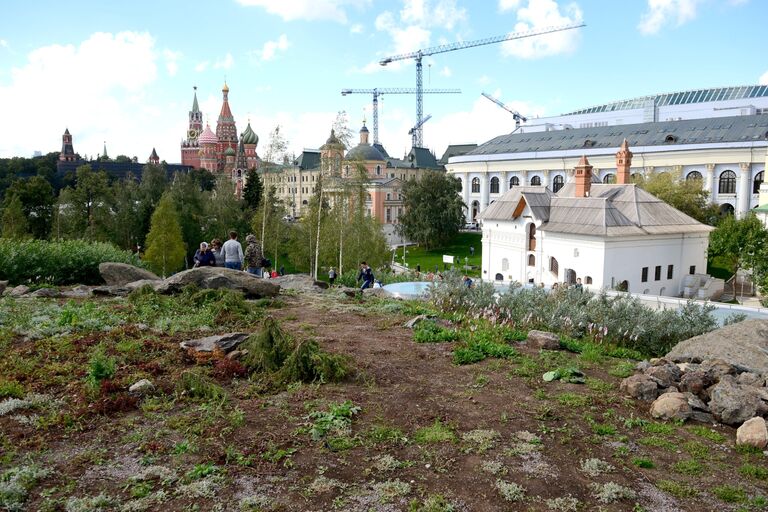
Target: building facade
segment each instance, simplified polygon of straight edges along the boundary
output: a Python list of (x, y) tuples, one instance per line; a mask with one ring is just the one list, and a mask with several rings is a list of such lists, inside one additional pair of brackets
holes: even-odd
[(514, 187), (479, 214), (483, 227), (482, 277), (487, 280), (552, 285), (556, 283), (575, 284), (579, 279), (586, 288), (608, 288), (647, 294), (678, 296), (686, 292), (690, 295), (707, 286), (706, 259), (709, 233), (713, 228), (700, 223), (651, 195), (632, 183), (630, 171), (633, 154), (625, 143), (615, 156), (615, 166), (619, 171), (616, 184), (601, 183), (593, 173), (593, 168), (586, 157), (582, 157), (575, 167), (570, 180), (556, 193), (544, 185)]

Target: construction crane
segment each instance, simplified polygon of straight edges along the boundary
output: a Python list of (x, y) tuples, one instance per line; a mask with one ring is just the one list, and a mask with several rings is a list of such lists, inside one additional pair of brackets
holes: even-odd
[[(380, 61), (380, 65), (385, 66), (390, 63), (401, 60), (414, 59), (416, 63), (416, 111), (417, 125), (422, 121), (423, 113), (423, 96), (422, 58), (426, 56), (480, 46), (498, 43), (510, 40), (526, 38), (551, 33), (585, 27), (584, 23), (579, 23), (539, 29), (502, 35), (483, 39), (446, 44), (384, 58)], [(423, 145), (423, 132), (420, 127), (417, 132), (417, 140), (419, 147)]]
[(409, 130), (408, 134), (412, 136), (412, 148), (419, 147), (422, 147), (417, 145), (417, 134), (425, 123), (432, 118), (431, 114), (421, 120), (413, 127)]
[[(373, 138), (374, 144), (379, 144), (378, 131), (378, 97), (385, 94), (417, 94), (416, 88), (375, 88), (373, 89), (342, 89), (341, 94), (344, 96), (351, 94), (365, 93), (373, 95)], [(456, 94), (461, 93), (461, 89), (428, 89), (421, 92), (424, 94)]]
[(488, 99), (503, 109), (507, 111), (512, 114), (515, 121), (515, 131), (519, 129), (521, 121), (523, 122), (527, 122), (527, 118), (523, 116), (500, 101), (492, 96), (484, 92), (480, 93)]

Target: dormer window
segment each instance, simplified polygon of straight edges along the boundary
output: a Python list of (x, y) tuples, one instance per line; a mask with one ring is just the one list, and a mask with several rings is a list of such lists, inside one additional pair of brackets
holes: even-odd
[(376, 175), (381, 175), (381, 167), (382, 166), (378, 165), (376, 167)]
[(588, 139), (584, 141), (583, 147), (588, 148), (590, 148), (594, 146), (595, 145), (595, 141)]
[(665, 137), (665, 143), (675, 143), (678, 141), (678, 137), (674, 135), (670, 134)]

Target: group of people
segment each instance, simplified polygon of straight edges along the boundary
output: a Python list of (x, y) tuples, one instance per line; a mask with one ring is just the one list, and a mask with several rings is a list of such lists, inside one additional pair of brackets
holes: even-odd
[(260, 243), (252, 233), (246, 237), (246, 247), (245, 252), (238, 238), (238, 232), (230, 231), (228, 240), (223, 243), (217, 237), (209, 243), (202, 241), (194, 256), (194, 267), (209, 266), (223, 267), (236, 270), (244, 270), (258, 277), (269, 277), (274, 278), (285, 274), (282, 266), (279, 273), (271, 267), (271, 261), (264, 257)]

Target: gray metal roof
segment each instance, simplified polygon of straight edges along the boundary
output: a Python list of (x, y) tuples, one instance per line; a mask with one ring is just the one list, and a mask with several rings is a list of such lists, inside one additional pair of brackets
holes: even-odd
[(738, 86), (691, 90), (643, 96), (625, 100), (621, 100), (594, 106), (567, 113), (562, 115), (573, 115), (597, 113), (618, 111), (643, 108), (647, 105), (661, 106), (702, 103), (707, 102), (745, 99), (759, 97), (768, 97), (768, 85), (752, 85), (750, 86)]
[(607, 237), (638, 235), (709, 232), (714, 229), (697, 221), (647, 192), (635, 184), (622, 185), (595, 183), (591, 185), (589, 197), (574, 197), (575, 183), (569, 182), (555, 195), (547, 187), (514, 187), (480, 213), (479, 218), (483, 220), (512, 220), (520, 201), (524, 199), (537, 220), (541, 221), (540, 231), (602, 236)]
[(768, 115), (753, 115), (703, 119), (643, 123), (538, 132), (513, 133), (499, 136), (481, 145), (465, 155), (482, 155), (604, 148), (618, 148), (626, 137), (631, 146), (676, 146), (690, 144), (734, 142), (768, 142)]
[(443, 165), (447, 164), (450, 157), (463, 155), (477, 148), (478, 144), (454, 144), (448, 146), (441, 157), (438, 162)]

